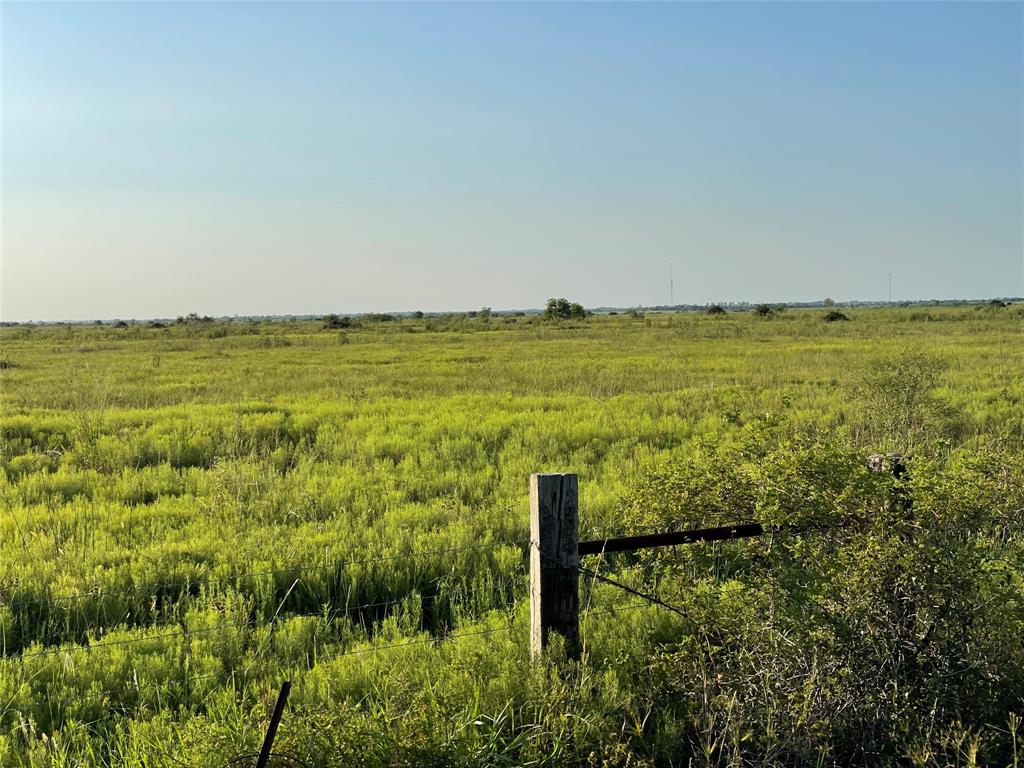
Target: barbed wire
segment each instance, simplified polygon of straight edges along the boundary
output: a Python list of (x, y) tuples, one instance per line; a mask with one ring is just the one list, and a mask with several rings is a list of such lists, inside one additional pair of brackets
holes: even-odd
[[(418, 595), (410, 594), (403, 597), (336, 609), (325, 613), (311, 614), (290, 614), (263, 624), (256, 624), (254, 619), (220, 624), (214, 627), (188, 628), (167, 632), (105, 642), (101, 640), (89, 645), (62, 646), (14, 656), (0, 657), (0, 661), (5, 660), (23, 662), (30, 659), (62, 654), (90, 653), (107, 649), (168, 639), (183, 639), (244, 629), (273, 630), (281, 621), (291, 618), (314, 618), (328, 621), (357, 614), (369, 609), (397, 605), (415, 599)], [(652, 602), (659, 603), (658, 599), (598, 574), (580, 568), (581, 573), (625, 590)], [(521, 601), (513, 596), (494, 608), (512, 610)], [(491, 588), (479, 587), (455, 593), (459, 595), (471, 595), (483, 592), (494, 593)], [(428, 595), (435, 600), (444, 600), (443, 595)], [(599, 608), (584, 612), (600, 613)], [(456, 637), (460, 635), (445, 634), (445, 638)], [(663, 605), (673, 610), (680, 611), (667, 604)]]
[(509, 626), (488, 628), (482, 630), (444, 634), (440, 636), (375, 646), (363, 649), (352, 650), (330, 655), (322, 661), (318, 659), (318, 663), (326, 663), (342, 657), (360, 655), (398, 648), (418, 645), (431, 644), (439, 646), (443, 643), (448, 641), (466, 637), (488, 635), (512, 630), (514, 625), (509, 623)]
[(615, 587), (629, 594), (642, 598), (650, 603), (670, 610), (691, 621), (693, 618), (681, 609), (662, 600), (658, 597), (638, 590), (601, 574), (599, 572), (577, 567), (575, 570), (581, 575), (595, 579)]
[[(254, 618), (209, 627), (194, 629), (185, 628), (175, 631), (105, 642), (101, 641), (88, 645), (62, 646), (29, 653), (0, 657), (0, 661), (19, 661), (62, 653), (89, 652), (110, 647), (129, 645), (167, 638), (189, 638), (193, 636), (245, 628), (258, 629), (271, 629), (286, 619), (295, 618), (323, 619), (327, 621), (362, 613), (370, 609), (402, 604), (411, 600), (428, 598), (443, 605), (449, 596), (441, 593), (413, 593), (387, 600), (342, 607), (321, 613), (286, 614), (258, 625)], [(453, 597), (465, 597), (485, 593), (494, 594), (497, 590), (490, 586), (478, 586), (473, 588), (453, 590)], [(505, 600), (498, 607), (510, 609), (520, 602), (514, 596), (509, 600)], [(456, 608), (461, 601), (456, 600), (449, 603)]]
[[(6, 658), (20, 661), (59, 654), (88, 653), (109, 648), (178, 638), (182, 639), (243, 629), (274, 629), (279, 622), (276, 613), (269, 623), (257, 624), (254, 618), (195, 629), (184, 628), (180, 630), (96, 643), (84, 646), (53, 648)], [(237, 582), (245, 579), (286, 573), (290, 575), (342, 568), (348, 565), (407, 560), (510, 545), (499, 542), (370, 558), (349, 559), (321, 566), (293, 567), (238, 574), (188, 583), (196, 586), (233, 580)], [(622, 583), (597, 571), (578, 567), (576, 571), (581, 575), (640, 598), (645, 602), (607, 608), (585, 609), (583, 617), (657, 606), (667, 609), (692, 622), (692, 618), (686, 611), (654, 595)], [(506, 627), (496, 627), (470, 632), (445, 633), (440, 636), (398, 642), (345, 651), (318, 658), (316, 663), (325, 663), (338, 658), (430, 643), (434, 644), (463, 637), (509, 631), (514, 627), (510, 624)], [(336, 609), (321, 614), (286, 614), (284, 618), (299, 616), (331, 620), (376, 608), (384, 608), (417, 598), (415, 591), (404, 596)], [(819, 532), (844, 527), (840, 525), (791, 525), (765, 530), (770, 534)], [(455, 596), (467, 597), (485, 591), (493, 594), (501, 588), (479, 586), (469, 589), (454, 589)], [(89, 592), (25, 602), (83, 599), (87, 597), (96, 598), (105, 593)], [(444, 603), (444, 594), (419, 593), (420, 598), (428, 597)], [(192, 678), (193, 682), (224, 674), (217, 672)], [(504, 604), (505, 609), (514, 608), (518, 601), (514, 598)], [(109, 700), (109, 693), (94, 700), (106, 704)], [(729, 589), (740, 589), (745, 585), (740, 584)]]
[[(520, 626), (521, 622), (514, 620), (507, 625), (459, 632), (449, 632), (436, 637), (422, 637), (392, 642), (319, 655), (313, 667), (347, 657), (364, 655), (407, 647), (430, 645), (440, 647), (446, 642), (467, 637), (484, 636), (512, 631)], [(88, 706), (93, 704), (111, 708), (108, 714), (90, 720), (82, 725), (91, 726), (113, 719), (121, 719), (133, 716), (146, 707), (143, 701), (137, 702), (134, 707), (135, 713), (129, 712), (126, 705), (112, 704), (111, 699), (117, 696), (111, 690), (90, 697), (78, 698), (73, 704), (79, 707)], [(247, 676), (248, 670), (230, 669), (206, 673), (178, 679), (154, 680), (149, 682), (149, 687), (162, 687), (177, 683), (183, 686), (190, 686), (205, 680), (216, 678), (234, 679), (241, 674)], [(654, 607), (654, 602), (645, 601), (619, 606), (586, 609), (582, 613), (581, 620), (590, 616), (603, 615)], [(166, 634), (104, 644), (80, 649), (87, 652), (94, 649), (165, 638), (173, 633)], [(240, 623), (173, 634), (173, 636), (185, 636), (227, 630), (249, 625)], [(143, 686), (137, 683), (133, 689), (141, 694)], [(35, 655), (47, 655), (61, 651), (55, 650)], [(278, 670), (278, 674), (285, 674), (286, 670)], [(12, 708), (20, 714), (20, 709)]]
[[(153, 688), (160, 684), (167, 685), (177, 683), (188, 685), (208, 679), (224, 676), (224, 670), (187, 677), (181, 680), (169, 679), (161, 681), (154, 680), (150, 682)], [(80, 706), (84, 705), (95, 704), (110, 706), (110, 699), (117, 694), (111, 691), (106, 691), (94, 695), (76, 698), (74, 703)], [(142, 686), (137, 683), (130, 688), (141, 693)], [(120, 713), (115, 710), (110, 713), (112, 717), (122, 716), (126, 713)], [(54, 706), (54, 699), (49, 699), (48, 704), (51, 710)], [(232, 678), (236, 672), (232, 670), (227, 676)], [(22, 712), (21, 710), (11, 706), (12, 711)], [(141, 703), (136, 705), (136, 709), (142, 707)], [(97, 720), (109, 719), (109, 717), (104, 717)]]
[[(0, 606), (12, 608), (36, 604), (58, 603), (140, 593), (145, 597), (158, 597), (161, 590), (195, 588), (219, 583), (232, 582), (236, 583), (271, 576), (330, 571), (353, 565), (409, 560), (476, 550), (505, 547), (527, 549), (527, 545), (504, 542), (491, 542), (483, 544), (475, 544), (459, 547), (363, 558), (348, 558), (319, 565), (295, 565), (257, 571), (250, 571), (219, 576), (193, 579), (189, 577), (150, 585), (134, 584), (115, 589), (90, 590), (64, 595), (54, 595), (36, 598), (19, 598), (4, 602), (3, 593), (17, 587), (17, 583), (10, 581), (0, 582)], [(602, 538), (612, 538), (647, 531), (665, 532), (665, 527), (654, 524), (632, 525), (615, 533), (593, 528), (593, 534)], [(668, 526), (668, 532), (675, 532), (678, 526)]]
[(2, 593), (17, 585), (10, 582), (0, 585), (0, 606), (7, 607), (45, 603), (71, 602), (117, 595), (140, 593), (145, 597), (156, 597), (158, 592), (165, 589), (178, 589), (198, 587), (225, 582), (238, 582), (270, 576), (320, 572), (342, 569), (347, 566), (401, 560), (414, 560), (423, 558), (457, 553), (471, 550), (496, 549), (500, 547), (525, 548), (521, 545), (499, 542), (492, 542), (451, 548), (364, 558), (350, 558), (320, 565), (297, 565), (272, 569), (239, 573), (224, 576), (193, 580), (186, 578), (176, 581), (150, 585), (129, 585), (123, 588), (95, 591), (85, 591), (71, 594), (3, 601)]
[[(521, 621), (513, 620), (506, 625), (459, 632), (448, 633), (439, 637), (422, 637), (352, 649), (318, 656), (315, 665), (302, 671), (276, 670), (277, 676), (291, 677), (322, 664), (330, 663), (343, 658), (371, 654), (404, 648), (429, 645), (441, 648), (448, 642), (469, 637), (480, 637), (509, 632), (521, 627)], [(78, 707), (96, 705), (108, 708), (107, 714), (81, 721), (82, 726), (92, 728), (111, 720), (136, 719), (147, 707), (145, 701), (139, 701), (132, 707), (112, 703), (111, 699), (117, 696), (111, 690), (101, 694), (79, 699), (72, 703)], [(170, 679), (150, 682), (149, 687), (162, 689), (166, 686), (178, 683), (182, 686), (192, 686), (204, 680), (224, 677), (226, 682), (234, 679), (241, 673), (247, 676), (247, 671), (232, 669), (189, 676), (181, 680)], [(655, 607), (653, 603), (645, 601), (619, 606), (586, 609), (580, 619), (592, 616), (613, 614)], [(75, 718), (64, 719), (64, 727), (70, 722), (76, 722)], [(134, 689), (141, 694), (142, 686), (137, 684)], [(24, 715), (22, 710), (12, 706), (12, 710)]]
[(230, 629), (240, 629), (250, 625), (250, 621), (225, 624), (213, 627), (178, 631), (133, 638), (96, 643), (84, 646), (79, 645), (72, 648), (68, 648), (63, 646), (7, 658), (21, 661), (41, 657), (65, 653), (70, 654), (77, 652), (83, 652), (88, 653), (113, 647), (123, 646), (164, 639), (202, 635), (219, 632), (225, 632)]
[[(431, 644), (439, 647), (450, 641), (468, 637), (483, 636), (512, 631), (519, 624), (515, 620), (504, 626), (492, 627), (476, 630), (448, 633), (435, 637), (418, 638), (382, 644), (374, 644), (364, 648), (357, 648), (318, 656), (314, 666), (332, 662), (345, 657), (358, 656), (402, 648)], [(94, 696), (77, 699), (75, 703), (80, 706), (94, 704), (112, 708), (107, 714), (82, 723), (88, 727), (113, 719), (121, 719), (132, 717), (132, 713), (117, 710), (117, 705), (111, 705), (111, 692), (105, 692)], [(222, 677), (232, 679), (239, 673), (237, 669), (228, 672), (220, 671), (191, 677), (180, 681), (185, 686), (207, 679)], [(9, 705), (7, 710), (25, 714), (19, 708)], [(141, 702), (135, 705), (135, 716), (143, 707)], [(175, 680), (165, 680), (162, 685), (169, 685), (179, 681)], [(278, 670), (279, 675), (287, 670)]]
[[(175, 589), (181, 591), (221, 583), (240, 583), (270, 576), (317, 573), (342, 569), (348, 566), (417, 559), (463, 552), (473, 550), (496, 549), (500, 547), (518, 548), (526, 553), (527, 545), (504, 542), (490, 542), (459, 547), (363, 558), (349, 558), (319, 565), (295, 565), (257, 571), (250, 571), (220, 576), (194, 579), (187, 577), (178, 580), (149, 585), (145, 584), (134, 584), (114, 589), (89, 590), (65, 595), (54, 595), (35, 598), (21, 598), (5, 601), (2, 594), (18, 587), (16, 583), (9, 581), (0, 583), (0, 607), (14, 608), (32, 605), (71, 602), (90, 599), (97, 600), (107, 597), (140, 594), (144, 597), (161, 597), (164, 590)], [(765, 528), (765, 533), (779, 535), (824, 532), (851, 527), (841, 522), (826, 524), (787, 524)], [(653, 531), (672, 533), (686, 530), (677, 526), (659, 526), (651, 524), (630, 527), (613, 533), (595, 528), (592, 534), (604, 539), (635, 535), (639, 532)], [(712, 516), (712, 522), (720, 522), (717, 516)], [(1006, 560), (993, 556), (992, 560)]]
[(657, 606), (649, 601), (644, 601), (625, 605), (607, 608), (594, 608), (583, 611), (581, 616), (581, 620), (590, 615), (600, 615), (611, 614), (646, 608), (653, 608)]

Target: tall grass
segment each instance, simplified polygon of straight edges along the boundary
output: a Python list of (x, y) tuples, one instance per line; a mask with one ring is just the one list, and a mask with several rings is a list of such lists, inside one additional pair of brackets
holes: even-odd
[[(756, 610), (781, 611), (772, 591), (720, 588), (748, 567), (727, 547), (708, 560), (623, 560), (610, 564), (624, 578), (693, 584), (677, 598), (716, 611), (738, 610), (748, 624), (720, 633), (754, 642), (776, 666), (763, 680), (771, 711), (750, 710), (750, 686), (701, 666), (700, 635), (677, 617), (634, 608), (587, 619), (587, 659), (558, 673), (529, 663), (523, 642), (527, 477), (533, 471), (575, 471), (581, 475), (583, 536), (609, 535), (667, 523), (654, 512), (683, 487), (708, 510), (736, 515), (744, 510), (724, 502), (747, 494), (782, 518), (814, 512), (817, 498), (849, 505), (850, 479), (832, 464), (811, 476), (774, 454), (759, 476), (715, 464), (716, 480), (669, 471), (718, 451), (730, 466), (766, 428), (859, 454), (900, 448), (947, 467), (984, 448), (1018, 456), (1024, 443), (1024, 316), (1016, 309), (849, 310), (850, 323), (824, 323), (818, 311), (790, 311), (762, 318), (750, 314), (618, 316), (559, 323), (520, 317), (406, 319), (333, 330), (311, 322), (186, 324), (168, 327), (18, 327), (1, 329), (0, 409), (0, 765), (219, 765), (258, 744), (266, 699), (285, 674), (298, 683), (282, 737), (286, 747), (311, 765), (498, 764), (502, 759), (548, 765), (740, 764), (754, 747), (784, 744), (792, 759), (794, 731), (809, 740), (799, 759), (836, 760), (837, 734), (817, 737), (792, 725), (801, 705), (780, 681), (813, 673), (783, 653), (788, 634), (762, 624)], [(1006, 723), (943, 723), (930, 738), (908, 735), (901, 758), (925, 765), (1004, 752)], [(931, 364), (926, 400), (894, 400), (893, 363), (911, 354)], [(436, 615), (455, 639), (436, 643), (422, 632), (419, 597), (437, 593)], [(596, 590), (599, 611), (627, 608), (625, 599), (602, 587)], [(730, 673), (768, 674), (755, 661), (729, 657)], [(754, 715), (778, 735), (774, 742), (750, 731)], [(349, 651), (422, 639), (428, 641), (355, 656)], [(962, 494), (982, 494), (983, 475), (976, 479)], [(1019, 601), (1020, 572), (1009, 569), (1009, 579)], [(387, 604), (349, 614), (345, 606)], [(768, 558), (776, 584), (781, 564)]]

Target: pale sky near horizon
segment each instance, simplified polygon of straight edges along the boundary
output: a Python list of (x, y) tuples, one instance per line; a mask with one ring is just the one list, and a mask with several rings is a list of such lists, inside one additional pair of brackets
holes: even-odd
[(342, 4), (325, 3), (1, 3), (2, 51), (0, 319), (75, 320), (208, 314), (268, 314), (537, 307), (557, 295), (591, 306), (668, 303), (671, 267), (676, 302), (886, 299), (891, 271), (896, 299), (1024, 296), (1024, 5), (1017, 3)]

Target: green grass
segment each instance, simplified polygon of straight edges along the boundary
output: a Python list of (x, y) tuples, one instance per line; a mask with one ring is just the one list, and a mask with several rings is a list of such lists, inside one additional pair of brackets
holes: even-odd
[[(498, 764), (504, 756), (516, 763), (656, 764), (727, 764), (723, 745), (701, 748), (694, 733), (730, 735), (728, 723), (699, 722), (710, 710), (685, 697), (645, 713), (651, 676), (701, 636), (673, 615), (646, 608), (586, 620), (587, 661), (554, 678), (527, 659), (524, 605), (528, 478), (531, 472), (570, 471), (580, 474), (582, 535), (617, 533), (666, 522), (637, 505), (655, 474), (674, 462), (743, 443), (767, 412), (791, 435), (825, 436), (862, 455), (874, 447), (858, 385), (872, 360), (912, 349), (945, 365), (934, 396), (946, 416), (932, 429), (928, 457), (945, 467), (993, 446), (1014, 457), (1024, 444), (1024, 312), (971, 307), (948, 309), (852, 310), (850, 323), (824, 323), (818, 310), (774, 315), (601, 317), (561, 324), (526, 318), (400, 320), (339, 331), (299, 322), (177, 325), (168, 328), (12, 327), (0, 329), (5, 368), (0, 369), (0, 637), (0, 765), (221, 765), (237, 753), (258, 750), (266, 702), (284, 676), (297, 684), (281, 736), (285, 747), (315, 765)], [(435, 643), (420, 631), (419, 595), (439, 590), (439, 613), (459, 637)], [(688, 578), (721, 586), (720, 564), (688, 563)], [(623, 562), (619, 572), (646, 584), (654, 570), (648, 562)], [(625, 606), (630, 597), (594, 588), (603, 609)], [(412, 642), (409, 646), (353, 656), (346, 651)], [(345, 606), (389, 603), (352, 614)]]

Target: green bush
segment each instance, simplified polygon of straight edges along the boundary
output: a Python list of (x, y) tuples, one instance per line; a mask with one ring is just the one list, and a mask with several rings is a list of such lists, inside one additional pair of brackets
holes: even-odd
[[(1005, 726), (1020, 712), (1024, 690), (1024, 582), (1019, 578), (1024, 560), (1024, 487), (1016, 480), (1024, 469), (1024, 456), (989, 449), (947, 461), (909, 460), (909, 479), (870, 473), (862, 454), (827, 436), (794, 438), (790, 430), (761, 424), (737, 444), (703, 448), (690, 458), (655, 468), (641, 480), (630, 504), (635, 516), (659, 528), (691, 528), (713, 523), (757, 521), (779, 529), (775, 534), (742, 542), (688, 547), (645, 555), (638, 575), (695, 616), (694, 633), (663, 658), (658, 693), (669, 706), (690, 711), (685, 737), (697, 752), (708, 750), (715, 764), (744, 764), (770, 754), (787, 764), (901, 764), (914, 755), (940, 753), (944, 742), (957, 734), (982, 737), (979, 764), (1008, 764), (1015, 748)], [(715, 574), (711, 585), (699, 574)]]

